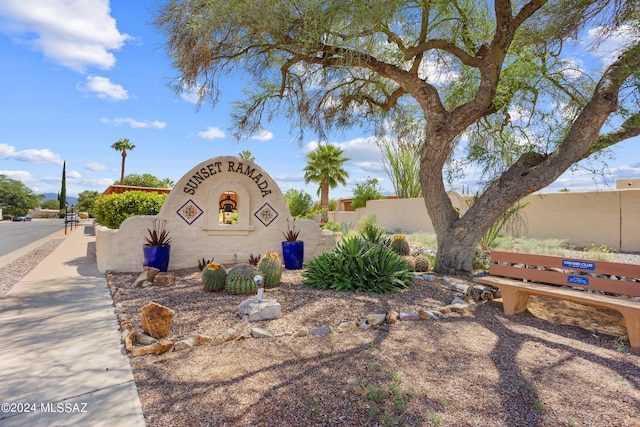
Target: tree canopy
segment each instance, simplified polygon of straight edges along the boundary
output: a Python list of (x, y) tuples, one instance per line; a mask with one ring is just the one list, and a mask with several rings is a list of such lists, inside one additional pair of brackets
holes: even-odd
[(161, 179), (149, 173), (146, 173), (141, 175), (137, 174), (129, 174), (125, 176), (122, 182), (122, 185), (143, 187), (158, 188), (169, 188), (173, 187), (174, 183), (171, 179), (167, 178)]
[[(640, 134), (640, 0), (499, 0), (367, 1), (278, 0), (226, 2), (207, 0), (168, 0), (159, 10), (155, 21), (168, 38), (167, 51), (178, 73), (175, 90), (197, 90), (202, 101), (218, 102), (222, 78), (241, 69), (251, 76), (245, 99), (237, 103), (233, 115), (236, 137), (251, 135), (264, 127), (261, 123), (277, 112), (289, 118), (301, 141), (309, 128), (325, 140), (329, 128), (347, 128), (366, 123), (382, 135), (397, 122), (413, 118), (423, 122), (424, 130), (419, 169), (421, 192), (439, 241), (435, 271), (446, 273), (470, 273), (473, 251), (485, 231), (521, 198), (549, 185), (572, 165), (621, 141)], [(452, 206), (445, 188), (446, 167), (456, 152), (468, 152), (468, 160), (483, 173), (483, 190), (464, 216)], [(614, 57), (602, 63), (596, 60), (581, 65), (569, 53), (588, 32), (598, 35), (593, 43), (579, 48), (595, 50), (600, 42), (616, 37), (626, 40)]]
[(0, 204), (3, 214), (14, 215), (26, 214), (30, 209), (34, 209), (40, 206), (42, 196), (35, 195), (32, 190), (19, 181), (10, 178), (5, 175), (0, 174)]
[(121, 170), (120, 185), (124, 185), (125, 162), (127, 154), (127, 152), (133, 150), (135, 147), (135, 145), (131, 143), (128, 139), (124, 138), (115, 142), (110, 146), (115, 150), (121, 152), (122, 159), (121, 164)]
[(329, 196), (329, 189), (334, 188), (341, 184), (346, 186), (346, 180), (348, 177), (348, 172), (343, 168), (343, 164), (350, 159), (343, 156), (344, 150), (333, 144), (322, 143), (317, 146), (315, 150), (307, 154), (307, 164), (304, 169), (304, 178), (306, 183), (314, 182), (319, 184), (318, 193), (320, 196), (320, 206), (323, 211), (321, 221), (324, 223), (328, 222)]

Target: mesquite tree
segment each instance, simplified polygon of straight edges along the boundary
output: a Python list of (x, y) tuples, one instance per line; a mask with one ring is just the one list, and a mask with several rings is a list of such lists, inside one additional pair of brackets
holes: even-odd
[[(221, 1), (213, 0), (170, 0), (159, 9), (155, 22), (168, 38), (167, 50), (178, 73), (175, 90), (194, 90), (214, 104), (218, 100), (220, 79), (241, 69), (250, 75), (253, 86), (233, 114), (236, 137), (248, 136), (262, 129), (262, 122), (278, 112), (290, 118), (296, 130), (312, 129), (323, 139), (329, 126), (348, 128), (365, 120), (380, 129), (419, 108), (425, 128), (419, 170), (422, 193), (439, 242), (435, 270), (444, 273), (469, 273), (473, 252), (480, 238), (497, 219), (520, 199), (550, 184), (575, 163), (622, 140), (640, 134), (639, 83), (640, 39), (637, 35), (640, 10), (639, 0), (492, 0), (354, 1), (308, 0)], [(470, 159), (483, 168), (486, 185), (474, 204), (462, 217), (452, 206), (445, 190), (443, 167), (463, 142)], [(578, 62), (569, 60), (567, 48), (591, 29), (603, 40), (624, 30), (632, 34), (616, 58), (595, 70), (596, 60), (581, 68)]]

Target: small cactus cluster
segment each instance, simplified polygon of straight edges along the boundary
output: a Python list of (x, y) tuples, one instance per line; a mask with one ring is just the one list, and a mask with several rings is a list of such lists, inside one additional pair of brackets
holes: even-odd
[(406, 256), (402, 256), (402, 258), (408, 265), (410, 270), (412, 271), (416, 271), (416, 269), (414, 257), (413, 257), (409, 255), (404, 255)]
[(431, 265), (430, 260), (429, 258), (422, 254), (417, 254), (414, 258), (415, 271), (418, 272), (426, 272), (430, 270), (431, 269)]
[(216, 292), (224, 290), (226, 282), (227, 277), (227, 273), (225, 269), (219, 264), (212, 261), (209, 261), (206, 266), (202, 271), (201, 275), (205, 291), (210, 292)]
[(395, 235), (392, 240), (389, 247), (400, 256), (406, 256), (410, 255), (410, 248), (409, 244), (405, 239), (405, 235)]
[(269, 288), (277, 286), (280, 282), (282, 271), (282, 263), (278, 253), (274, 252), (267, 252), (266, 255), (262, 257), (258, 265), (258, 269), (262, 275), (263, 279), (263, 284), (265, 288)]
[(239, 295), (256, 293), (258, 287), (253, 278), (259, 273), (254, 267), (249, 264), (238, 264), (228, 271), (226, 283), (226, 291), (232, 294)]

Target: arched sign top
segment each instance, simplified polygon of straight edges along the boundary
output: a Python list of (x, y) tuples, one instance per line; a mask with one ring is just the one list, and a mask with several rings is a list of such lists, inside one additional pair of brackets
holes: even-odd
[(271, 177), (261, 168), (251, 161), (231, 156), (223, 156), (210, 159), (199, 164), (182, 177), (178, 183), (174, 186), (174, 190), (189, 195), (195, 195), (210, 183), (214, 181), (225, 179), (242, 180), (244, 185), (249, 186), (254, 186), (263, 198), (280, 191)]

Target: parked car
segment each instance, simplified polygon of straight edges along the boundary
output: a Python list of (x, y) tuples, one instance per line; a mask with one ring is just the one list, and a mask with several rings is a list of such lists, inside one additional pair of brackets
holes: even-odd
[(27, 221), (31, 221), (32, 219), (33, 218), (29, 215), (17, 215), (13, 217), (13, 221), (23, 221), (21, 222)]

